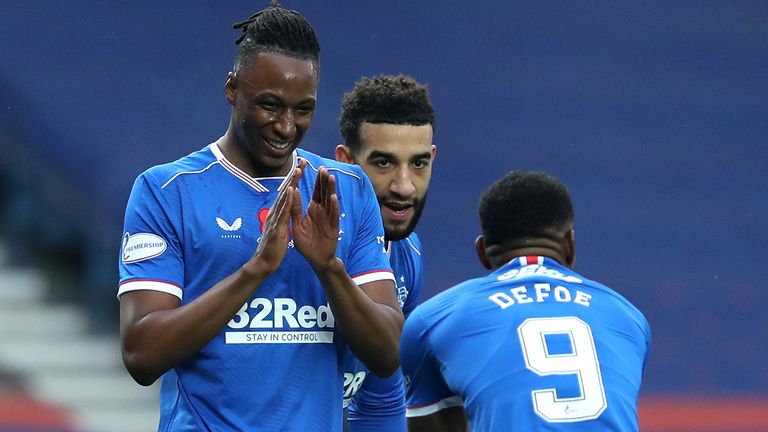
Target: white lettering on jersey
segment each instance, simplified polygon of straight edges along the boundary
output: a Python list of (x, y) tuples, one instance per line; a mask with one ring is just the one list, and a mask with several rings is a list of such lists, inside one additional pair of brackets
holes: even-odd
[(155, 234), (147, 233), (141, 233), (131, 234), (127, 232), (123, 236), (122, 258), (122, 262), (127, 264), (141, 261), (156, 257), (162, 254), (167, 248), (167, 243), (163, 238)]
[[(293, 238), (289, 238), (288, 247), (290, 248), (294, 248), (295, 246), (295, 244)], [(257, 244), (260, 244), (262, 238), (261, 236), (257, 238)]]
[(535, 264), (513, 269), (506, 272), (498, 276), (496, 280), (503, 281), (523, 277), (536, 275), (537, 276), (544, 276), (549, 277), (567, 282), (576, 283), (582, 283), (582, 280), (574, 276), (566, 275), (556, 270), (548, 268), (542, 265)]
[(343, 387), (344, 391), (343, 395), (344, 401), (343, 400), (345, 409), (349, 403), (351, 398), (357, 393), (365, 379), (367, 375), (367, 371), (359, 371), (357, 372), (345, 372), (344, 375)]
[[(227, 325), (230, 329), (245, 330), (286, 329), (290, 331), (246, 331), (226, 332), (225, 338), (227, 344), (292, 343), (332, 343), (335, 324), (335, 319), (329, 306), (324, 304), (317, 307), (309, 305), (298, 306), (295, 300), (291, 298), (255, 298), (249, 303), (245, 303), (238, 312)], [(320, 329), (328, 329), (331, 331), (316, 331)]]
[(572, 302), (589, 308), (592, 296), (579, 290), (575, 290), (575, 295), (568, 289), (562, 286), (556, 286), (553, 290), (548, 283), (535, 283), (532, 292), (529, 293), (529, 288), (524, 285), (509, 289), (510, 295), (504, 292), (498, 292), (491, 295), (488, 298), (499, 306), (504, 309), (516, 304), (523, 304), (549, 302), (556, 302), (565, 303)]

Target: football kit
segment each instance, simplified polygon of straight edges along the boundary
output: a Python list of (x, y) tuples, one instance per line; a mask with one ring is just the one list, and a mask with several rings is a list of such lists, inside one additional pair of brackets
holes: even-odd
[[(288, 251), (279, 268), (266, 278), (224, 328), (198, 352), (176, 365), (162, 376), (160, 431), (329, 431), (342, 429), (342, 381), (344, 356), (348, 349), (338, 330), (323, 288), (310, 265), (289, 239)], [(214, 142), (204, 148), (174, 162), (151, 168), (137, 178), (127, 205), (120, 269), (119, 295), (134, 290), (157, 290), (179, 297), (183, 306), (240, 268), (254, 254), (270, 207), (289, 181), (287, 177), (252, 178), (228, 161)], [(304, 212), (311, 199), (319, 168), (324, 165), (335, 178), (340, 210), (340, 224), (337, 254), (356, 285), (393, 278), (384, 249), (384, 236), (380, 213), (373, 188), (359, 167), (336, 162), (299, 149), (293, 155), (294, 168), (300, 158), (309, 162), (298, 184)]]
[(464, 406), (472, 431), (638, 431), (637, 403), (643, 370), (651, 340), (649, 325), (641, 312), (620, 295), (603, 285), (585, 278), (550, 258), (532, 256), (516, 258), (487, 276), (469, 280), (441, 293), (417, 307), (406, 322), (401, 341), (401, 365), (407, 381), (407, 417), (425, 416), (453, 406)]
[[(350, 432), (406, 432), (403, 378), (401, 368), (388, 378), (381, 378), (368, 372), (364, 365), (349, 352), (345, 373), (344, 386), (345, 405), (349, 405), (347, 417)], [(398, 300), (406, 318), (416, 307), (423, 285), (423, 263), (421, 257), (421, 243), (416, 233), (412, 233), (403, 240), (389, 242), (387, 250), (391, 267), (396, 280)]]

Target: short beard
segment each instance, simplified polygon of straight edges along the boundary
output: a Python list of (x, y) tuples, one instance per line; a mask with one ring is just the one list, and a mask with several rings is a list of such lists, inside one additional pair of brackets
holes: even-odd
[[(385, 234), (385, 241), (398, 241), (406, 238), (414, 231), (423, 211), (427, 198), (427, 193), (424, 197), (414, 202), (414, 215), (406, 227), (402, 229), (387, 229), (386, 225), (384, 226)], [(384, 201), (381, 197), (377, 197), (381, 207)]]

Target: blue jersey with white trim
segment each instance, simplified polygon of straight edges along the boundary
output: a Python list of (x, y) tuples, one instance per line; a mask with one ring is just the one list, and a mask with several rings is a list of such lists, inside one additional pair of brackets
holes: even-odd
[(406, 322), (401, 340), (401, 364), (407, 380), (407, 417), (427, 416), (447, 407), (463, 405), (473, 431), (638, 431), (637, 404), (642, 375), (651, 339), (649, 326), (641, 312), (620, 295), (603, 285), (587, 279), (547, 257), (518, 257), (487, 276), (467, 281), (441, 293), (417, 307)]
[[(381, 378), (368, 372), (364, 365), (349, 352), (345, 373), (345, 401), (350, 398), (348, 414), (349, 432), (406, 432), (403, 378), (402, 372), (399, 368), (390, 378)], [(423, 286), (423, 263), (421, 257), (421, 243), (416, 233), (412, 233), (404, 240), (389, 242), (388, 253), (391, 266), (396, 279), (398, 300), (406, 318), (417, 306)]]
[[(342, 366), (347, 347), (339, 332), (323, 288), (308, 262), (294, 247), (292, 238), (281, 266), (265, 280), (216, 337), (195, 354), (175, 366), (162, 377), (160, 431), (329, 431), (342, 429)], [(133, 290), (159, 290), (178, 296), (185, 305), (242, 266), (254, 254), (266, 216), (279, 191), (288, 181), (284, 178), (251, 178), (226, 160), (215, 143), (177, 161), (149, 169), (136, 180), (126, 210), (118, 295)], [(393, 278), (384, 248), (384, 236), (379, 208), (372, 186), (359, 167), (336, 162), (298, 149), (294, 155), (294, 167), (300, 157), (309, 163), (298, 185), (305, 211), (311, 199), (319, 166), (326, 166), (335, 177), (340, 210), (340, 226), (337, 253), (356, 284)]]

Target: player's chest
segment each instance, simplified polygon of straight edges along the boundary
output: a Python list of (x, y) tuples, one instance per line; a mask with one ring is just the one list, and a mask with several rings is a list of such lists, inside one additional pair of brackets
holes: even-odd
[(390, 252), (389, 260), (396, 280), (396, 295), (401, 308), (405, 308), (408, 303), (409, 296), (413, 293), (416, 279), (416, 269), (412, 258), (401, 249), (394, 246)]
[[(264, 236), (270, 210), (277, 199), (279, 182), (261, 182), (272, 187), (269, 192), (258, 192), (241, 187), (211, 189), (198, 193), (183, 202), (182, 234), (184, 248), (187, 253), (209, 255), (213, 257), (252, 254)], [(342, 207), (339, 229), (339, 251), (348, 249), (350, 237), (347, 233), (354, 232), (354, 227)], [(311, 191), (304, 187), (300, 187), (302, 198), (302, 215), (304, 215), (311, 198)], [(289, 249), (295, 249), (292, 222), (290, 229)]]

